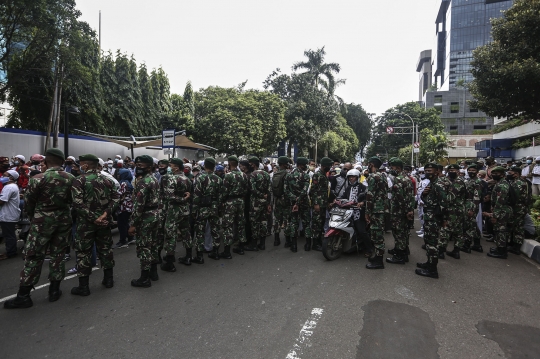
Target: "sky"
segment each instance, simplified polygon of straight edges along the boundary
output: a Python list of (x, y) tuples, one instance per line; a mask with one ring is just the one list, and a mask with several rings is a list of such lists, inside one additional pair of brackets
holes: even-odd
[(315, 50), (325, 45), (326, 54), (325, 62), (339, 62), (342, 71), (336, 76), (347, 81), (335, 92), (348, 103), (361, 104), (368, 113), (379, 114), (398, 104), (418, 100), (418, 75), (416, 65), (420, 52), (435, 47), (435, 19), (440, 0), (335, 0), (331, 1), (309, 0), (203, 0), (189, 1), (167, 0), (146, 1), (136, 0), (77, 0), (77, 7), (82, 13), (80, 20), (88, 22), (97, 32), (99, 21), (99, 9), (102, 13), (101, 42), (102, 50), (114, 52), (118, 49), (134, 57), (138, 63), (144, 62), (149, 69), (161, 66), (168, 75), (172, 93), (182, 94), (187, 81), (191, 81), (194, 89), (212, 86), (233, 87), (247, 80), (246, 88), (262, 89), (262, 82), (277, 68), (290, 75), (293, 63), (305, 60), (304, 51), (310, 49)]

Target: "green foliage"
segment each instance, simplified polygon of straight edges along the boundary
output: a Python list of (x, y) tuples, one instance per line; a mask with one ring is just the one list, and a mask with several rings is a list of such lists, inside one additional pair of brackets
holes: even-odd
[[(533, 146), (533, 137), (529, 137), (529, 138), (518, 140), (515, 141), (512, 146), (513, 149), (525, 148)], [(535, 145), (536, 146), (540, 144), (540, 136), (536, 136), (538, 137), (534, 137), (534, 141)]]
[(473, 130), (472, 133), (474, 135), (484, 135), (491, 134), (492, 132), (491, 130), (485, 129), (475, 129), (477, 130)]
[(398, 150), (398, 156), (396, 156), (402, 160), (404, 164), (409, 164), (411, 163), (412, 145), (408, 145), (408, 146), (402, 148)]
[(499, 125), (494, 128), (493, 133), (498, 133), (529, 123), (533, 121), (531, 120), (524, 119), (519, 116), (515, 118), (510, 120), (506, 121), (500, 125)]
[(472, 73), (475, 78), (468, 88), (475, 99), (471, 103), (471, 107), (476, 108), (494, 117), (507, 117), (511, 119), (519, 115), (522, 119), (540, 120), (540, 97), (538, 93), (540, 82), (540, 30), (539, 22), (540, 16), (540, 0), (516, 0), (511, 8), (505, 12), (502, 18), (492, 20), (492, 32), (493, 42), (478, 48), (473, 52)]
[(354, 161), (358, 149), (359, 141), (354, 131), (347, 123), (347, 122), (343, 116), (340, 113), (337, 117), (338, 126), (325, 133), (319, 142), (319, 148), (321, 151), (325, 150), (325, 156), (329, 156), (330, 158), (339, 159), (343, 162), (346, 161)]
[(347, 111), (343, 115), (347, 122), (348, 126), (350, 126), (354, 132), (359, 143), (359, 148), (360, 156), (363, 157), (364, 152), (367, 145), (371, 139), (371, 135), (373, 124), (371, 114), (367, 114), (362, 105), (358, 104), (351, 103), (346, 105)]
[(419, 162), (424, 164), (430, 162), (441, 162), (448, 154), (447, 150), (446, 150), (449, 146), (449, 140), (444, 132), (435, 133), (431, 128), (425, 128), (421, 130), (420, 137), (421, 137), (419, 157)]

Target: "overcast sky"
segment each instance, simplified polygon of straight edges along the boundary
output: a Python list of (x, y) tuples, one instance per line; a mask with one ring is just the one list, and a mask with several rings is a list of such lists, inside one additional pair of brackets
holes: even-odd
[(418, 78), (415, 68), (421, 50), (433, 48), (435, 27), (434, 22), (440, 0), (335, 0), (331, 1), (309, 0), (203, 0), (189, 1), (167, 0), (77, 0), (77, 6), (82, 12), (81, 20), (88, 22), (94, 29), (98, 29), (98, 12), (102, 10), (102, 49), (133, 54), (138, 63), (145, 62), (149, 68), (162, 66), (169, 78), (172, 92), (182, 94), (187, 80), (191, 81), (195, 89), (211, 86), (233, 87), (248, 79), (247, 88), (262, 88), (262, 82), (274, 69), (279, 68), (286, 73), (290, 73), (292, 64), (305, 59), (303, 50), (325, 47), (327, 53), (326, 62), (338, 62), (342, 69), (338, 77), (348, 81), (335, 92), (346, 101), (362, 104), (367, 112), (379, 114), (391, 107), (404, 102), (417, 100)]

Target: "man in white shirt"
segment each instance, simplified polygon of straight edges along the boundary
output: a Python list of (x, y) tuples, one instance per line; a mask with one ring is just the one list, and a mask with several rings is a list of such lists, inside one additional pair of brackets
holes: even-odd
[(118, 181), (113, 177), (113, 175), (106, 171), (104, 169), (105, 162), (100, 158), (98, 160), (98, 164), (97, 168), (100, 173), (105, 176), (113, 182), (115, 187), (116, 191), (119, 191), (120, 189), (120, 185)]
[(535, 162), (536, 163), (532, 170), (532, 194), (535, 195), (540, 195), (540, 157), (536, 157)]
[(532, 170), (535, 164), (533, 162), (533, 156), (528, 156), (526, 159), (526, 163), (523, 167), (521, 173), (521, 178), (530, 182), (532, 182)]
[(0, 260), (12, 258), (17, 256), (17, 241), (15, 229), (16, 223), (19, 221), (21, 212), (19, 206), (20, 201), (19, 196), (19, 188), (17, 184), (17, 180), (19, 176), (18, 172), (14, 170), (7, 170), (3, 175), (7, 180), (0, 194), (0, 224), (5, 242), (6, 250), (5, 254), (0, 255)]
[(416, 196), (416, 200), (418, 204), (418, 214), (421, 224), (421, 229), (417, 232), (420, 237), (423, 237), (423, 232), (424, 234), (423, 227), (424, 220), (423, 217), (423, 212), (424, 202), (422, 201), (422, 197), (421, 197), (424, 190), (430, 182), (431, 181), (425, 178), (424, 169), (422, 166), (418, 171), (420, 179), (418, 187)]

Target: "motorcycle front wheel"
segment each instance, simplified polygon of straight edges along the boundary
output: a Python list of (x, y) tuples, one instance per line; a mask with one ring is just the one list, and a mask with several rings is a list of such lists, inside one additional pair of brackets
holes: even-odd
[(337, 259), (341, 256), (342, 252), (342, 236), (336, 235), (337, 236), (326, 237), (323, 239), (322, 246), (322, 252), (325, 258), (330, 261)]

